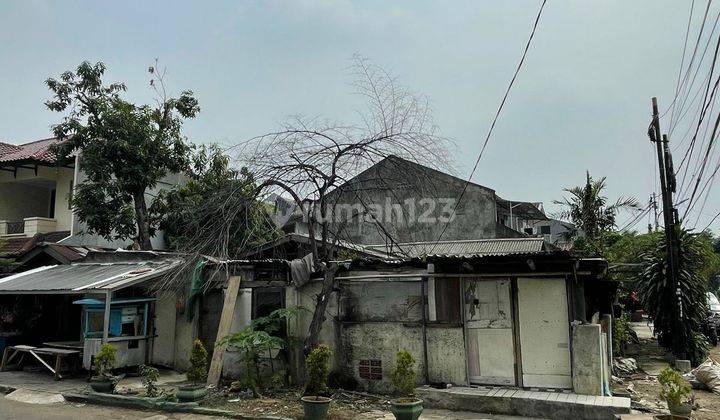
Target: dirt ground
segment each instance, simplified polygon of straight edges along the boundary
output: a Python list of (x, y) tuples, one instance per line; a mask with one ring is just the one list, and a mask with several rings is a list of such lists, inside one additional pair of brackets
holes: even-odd
[[(280, 416), (294, 418), (303, 418), (303, 409), (300, 401), (301, 390), (291, 390), (279, 391), (256, 398), (252, 398), (248, 395), (230, 392), (226, 390), (214, 393), (201, 404), (203, 405), (230, 410), (248, 415), (261, 415)], [(341, 391), (335, 394), (327, 418), (332, 420), (349, 419), (370, 419), (383, 418), (388, 411), (389, 405), (385, 398), (368, 394)]]
[[(635, 358), (642, 372), (613, 383), (613, 392), (617, 394), (628, 394), (632, 399), (634, 409), (656, 413), (667, 413), (666, 405), (659, 397), (660, 386), (656, 378), (658, 374), (664, 367), (669, 366), (666, 356), (666, 351), (660, 347), (652, 336), (652, 329), (644, 323), (633, 323), (633, 328), (636, 332), (640, 341), (639, 345), (634, 344), (629, 346), (627, 357)], [(714, 394), (709, 391), (694, 389), (693, 392), (698, 409), (693, 412), (693, 418), (704, 420), (720, 419), (720, 395)], [(720, 362), (720, 347), (713, 347), (709, 356)]]

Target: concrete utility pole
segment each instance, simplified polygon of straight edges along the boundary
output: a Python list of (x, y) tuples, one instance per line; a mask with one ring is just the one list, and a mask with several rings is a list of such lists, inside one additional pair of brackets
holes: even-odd
[(676, 188), (675, 176), (670, 152), (668, 146), (668, 139), (666, 135), (661, 135), (657, 98), (653, 96), (652, 101), (653, 117), (652, 126), (648, 133), (652, 141), (656, 145), (659, 169), (664, 226), (667, 248), (668, 270), (667, 274), (671, 287), (675, 292), (677, 300), (675, 305), (670, 308), (674, 325), (672, 337), (672, 347), (676, 358), (685, 359), (684, 346), (687, 340), (682, 320), (683, 314), (682, 302), (680, 298), (680, 290), (678, 286), (679, 271), (678, 260), (679, 253), (677, 239), (677, 229), (680, 225), (678, 218), (677, 210), (673, 207), (673, 194)]

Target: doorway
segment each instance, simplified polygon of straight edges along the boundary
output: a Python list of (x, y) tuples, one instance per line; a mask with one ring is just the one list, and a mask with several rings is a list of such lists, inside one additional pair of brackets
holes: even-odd
[(468, 368), (470, 383), (477, 384), (506, 385), (511, 386), (516, 385), (515, 372), (515, 355), (513, 335), (513, 321), (511, 299), (511, 279), (486, 279), (482, 280), (468, 279), (464, 282), (464, 304), (468, 361)]
[(519, 334), (522, 357), (522, 377), (523, 387), (572, 388), (571, 366), (569, 341), (568, 302), (565, 278), (518, 278), (518, 298)]

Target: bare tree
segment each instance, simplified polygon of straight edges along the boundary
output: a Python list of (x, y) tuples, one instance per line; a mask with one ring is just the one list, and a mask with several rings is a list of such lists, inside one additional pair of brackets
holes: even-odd
[[(258, 179), (258, 193), (277, 193), (291, 198), (301, 210), (308, 225), (312, 253), (315, 264), (323, 274), (324, 279), (305, 343), (306, 351), (316, 348), (330, 295), (336, 283), (335, 276), (339, 266), (333, 260), (333, 249), (341, 229), (334, 228), (330, 217), (333, 191), (363, 170), (390, 156), (396, 156), (435, 168), (450, 168), (448, 140), (440, 135), (432, 120), (431, 109), (427, 99), (408, 90), (394, 76), (360, 56), (355, 56), (352, 65), (355, 92), (367, 100), (367, 111), (359, 113), (359, 124), (346, 124), (296, 117), (285, 123), (279, 131), (269, 133), (239, 144), (236, 149), (238, 161), (249, 168)], [(378, 227), (389, 235), (382, 223), (377, 221)]]

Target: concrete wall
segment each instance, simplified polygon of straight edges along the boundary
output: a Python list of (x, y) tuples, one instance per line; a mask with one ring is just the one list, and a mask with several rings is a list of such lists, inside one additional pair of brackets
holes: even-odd
[(467, 383), (466, 367), (466, 356), (463, 327), (441, 327), (431, 326), (427, 328), (428, 354), (428, 371), (430, 383), (440, 383), (444, 382), (459, 385), (463, 385)]
[(24, 232), (26, 236), (31, 237), (39, 233), (46, 233), (58, 231), (57, 227), (57, 223), (55, 219), (46, 218), (42, 217), (32, 217), (24, 219)]
[(183, 371), (188, 369), (190, 365), (189, 362), (190, 353), (194, 340), (198, 337), (199, 311), (200, 298), (195, 303), (195, 315), (192, 321), (188, 321), (185, 313), (176, 315), (174, 348), (175, 350), (174, 363), (175, 369)]
[[(234, 312), (234, 316), (230, 332), (231, 334), (239, 331), (250, 325), (251, 321), (252, 303), (252, 289), (240, 289), (237, 298)], [(230, 378), (242, 378), (245, 368), (241, 360), (240, 354), (232, 348), (228, 348), (223, 359), (223, 376)]]
[(342, 284), (342, 295), (340, 299), (342, 321), (358, 322), (389, 321), (420, 322), (422, 318), (422, 312), (421, 289), (419, 281), (373, 282), (347, 282)]
[[(456, 199), (465, 185), (465, 180), (410, 162), (395, 158), (388, 158), (360, 174), (332, 193), (329, 199), (335, 209), (333, 231), (341, 231), (341, 238), (362, 244), (382, 244), (387, 242), (386, 236), (368, 214), (358, 214), (366, 208), (373, 210), (383, 226), (390, 232), (394, 239), (400, 242), (429, 241), (436, 240), (444, 226), (440, 221), (443, 217), (450, 216)], [(496, 218), (495, 195), (492, 189), (470, 183), (454, 217), (448, 224), (443, 239), (450, 240), (492, 238), (496, 237)], [(354, 216), (348, 217), (350, 211)]]
[(175, 355), (176, 307), (177, 295), (170, 292), (163, 292), (156, 295), (157, 299), (155, 303), (154, 322), (155, 333), (158, 335), (153, 339), (152, 356), (152, 362), (155, 364), (168, 367), (173, 367), (175, 362)]
[(56, 181), (56, 187), (55, 218), (57, 221), (56, 229), (59, 231), (67, 231), (71, 230), (73, 214), (69, 202), (71, 195), (71, 188), (74, 188), (74, 173), (73, 169), (67, 168), (60, 168), (58, 171)]
[(595, 395), (603, 395), (603, 376), (604, 350), (601, 337), (601, 328), (599, 324), (585, 324), (583, 325), (574, 325), (572, 329), (572, 373), (573, 391), (578, 394)]

